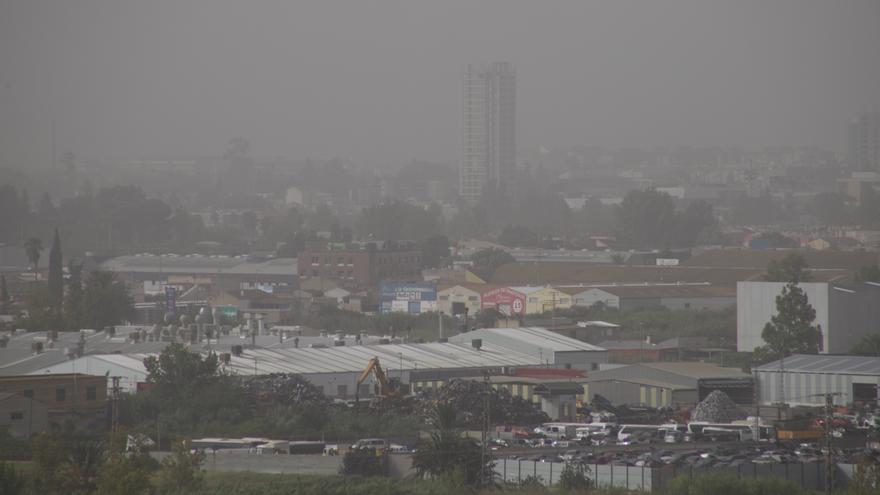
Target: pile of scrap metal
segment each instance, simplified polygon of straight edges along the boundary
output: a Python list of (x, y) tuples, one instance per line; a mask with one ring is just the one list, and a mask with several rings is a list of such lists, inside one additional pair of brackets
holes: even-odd
[(242, 384), (251, 396), (260, 402), (282, 405), (305, 404), (320, 404), (327, 403), (327, 399), (321, 391), (300, 375), (284, 373), (275, 373), (275, 374), (241, 377)]

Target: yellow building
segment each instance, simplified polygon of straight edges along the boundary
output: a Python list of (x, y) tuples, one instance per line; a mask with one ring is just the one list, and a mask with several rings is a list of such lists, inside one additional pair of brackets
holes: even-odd
[(523, 294), (526, 300), (525, 309), (525, 314), (539, 314), (556, 310), (570, 308), (572, 305), (572, 299), (570, 295), (555, 288), (547, 286), (528, 286), (526, 287), (511, 287), (510, 289)]
[(440, 287), (437, 293), (437, 310), (449, 315), (462, 314), (466, 308), (469, 315), (473, 316), (480, 310), (481, 306), (480, 292), (463, 284)]

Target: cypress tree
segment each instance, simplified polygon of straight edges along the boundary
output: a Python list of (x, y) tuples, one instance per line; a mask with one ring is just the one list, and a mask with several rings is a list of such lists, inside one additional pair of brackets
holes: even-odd
[(63, 298), (63, 274), (61, 244), (58, 230), (56, 227), (53, 242), (49, 256), (48, 285), (49, 305), (53, 312), (60, 316)]
[(6, 279), (4, 275), (0, 275), (0, 313), (6, 313), (8, 309), (8, 305), (10, 298), (8, 291)]

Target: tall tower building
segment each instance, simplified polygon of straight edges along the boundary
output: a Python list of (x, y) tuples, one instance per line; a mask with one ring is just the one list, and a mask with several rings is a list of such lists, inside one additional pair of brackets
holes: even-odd
[(516, 171), (516, 79), (513, 65), (504, 61), (487, 65), (468, 65), (464, 76), (463, 93), (463, 129), (462, 154), (459, 172), (459, 192), (461, 197), (469, 203), (476, 203), (487, 189), (491, 189), (502, 195), (507, 194)]
[(848, 145), (847, 162), (853, 171), (866, 172), (875, 172), (880, 173), (880, 111), (874, 111), (861, 114), (859, 118), (850, 123), (848, 130)]

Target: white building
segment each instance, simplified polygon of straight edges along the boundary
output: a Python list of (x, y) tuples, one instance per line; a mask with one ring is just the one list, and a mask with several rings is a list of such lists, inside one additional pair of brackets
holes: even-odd
[[(847, 285), (823, 282), (799, 283), (816, 313), (814, 324), (821, 327), (820, 346), (819, 352), (825, 354), (846, 354), (865, 336), (877, 331), (877, 323), (880, 319), (880, 284), (866, 283)], [(781, 282), (737, 282), (737, 350), (741, 352), (750, 352), (764, 344), (761, 334), (765, 325), (776, 313), (776, 298), (786, 284)]]

